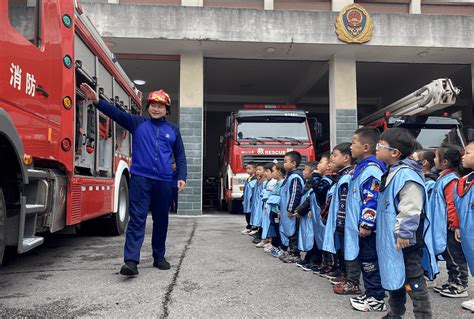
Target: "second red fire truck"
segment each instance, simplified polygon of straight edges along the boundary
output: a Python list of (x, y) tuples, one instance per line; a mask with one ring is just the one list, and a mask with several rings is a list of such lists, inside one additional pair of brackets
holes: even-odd
[(226, 133), (221, 138), (220, 168), (219, 179), (219, 195), (218, 199), (222, 208), (226, 207), (229, 212), (240, 211), (244, 184), (249, 175), (244, 170), (248, 162), (260, 163), (283, 162), (285, 153), (291, 151), (298, 151), (302, 156), (301, 167), (308, 161), (315, 160), (315, 152), (305, 111), (296, 109), (295, 105), (245, 105), (243, 109), (231, 114), (226, 120)]

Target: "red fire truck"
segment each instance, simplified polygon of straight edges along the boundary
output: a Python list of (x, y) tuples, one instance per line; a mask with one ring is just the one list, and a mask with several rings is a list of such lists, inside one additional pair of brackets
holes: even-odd
[(33, 1), (5, 0), (0, 3), (0, 128), (0, 264), (3, 258), (5, 245), (17, 247), (18, 253), (23, 253), (43, 244), (42, 233), (59, 231), (68, 226), (77, 225), (84, 221), (100, 217), (105, 224), (104, 231), (115, 235), (123, 233), (128, 221), (128, 184), (131, 153), (131, 140), (128, 132), (95, 109), (77, 87), (84, 82), (96, 88), (101, 97), (115, 103), (116, 107), (134, 114), (141, 114), (141, 93), (135, 89), (77, 2), (72, 0), (58, 1), (49, 0)]
[(460, 89), (454, 86), (451, 80), (447, 78), (442, 78), (434, 80), (428, 84), (408, 95), (360, 120), (358, 124), (377, 127), (381, 132), (391, 127), (401, 127), (409, 129), (414, 135), (419, 143), (425, 148), (437, 148), (443, 143), (451, 143), (459, 146), (464, 147), (465, 143), (465, 138), (472, 139), (474, 130), (471, 128), (463, 128), (461, 121), (455, 118), (448, 117), (447, 115), (441, 116), (431, 115), (435, 112), (439, 112), (456, 103), (456, 98), (460, 93)]
[(301, 168), (308, 161), (315, 159), (315, 152), (305, 111), (296, 109), (295, 105), (244, 105), (243, 109), (227, 117), (225, 135), (221, 137), (220, 167), (219, 180), (219, 200), (221, 208), (226, 208), (230, 212), (238, 212), (241, 206), (244, 184), (248, 176), (244, 168), (248, 162), (260, 163), (283, 162), (285, 152), (294, 150), (299, 152), (302, 156)]

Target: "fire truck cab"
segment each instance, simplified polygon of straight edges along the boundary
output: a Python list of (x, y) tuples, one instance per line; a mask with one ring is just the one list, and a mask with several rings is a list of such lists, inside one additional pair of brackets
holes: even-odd
[(238, 212), (241, 206), (244, 184), (248, 176), (245, 169), (247, 163), (268, 163), (277, 162), (282, 163), (285, 153), (292, 151), (298, 151), (302, 156), (302, 167), (308, 161), (315, 159), (315, 153), (305, 111), (296, 109), (295, 105), (245, 105), (243, 109), (227, 117), (225, 135), (221, 137), (220, 167), (219, 180), (219, 201), (222, 208), (226, 208), (230, 212)]
[(131, 138), (128, 132), (95, 109), (78, 88), (81, 83), (86, 82), (96, 89), (102, 98), (107, 99), (127, 113), (141, 114), (141, 97), (89, 20), (83, 13), (80, 4), (75, 0), (59, 1), (47, 0), (27, 1), (7, 0), (0, 3), (0, 128), (0, 265), (6, 246), (16, 246), (19, 254), (28, 251), (43, 243), (43, 232), (55, 232), (90, 219), (101, 217), (106, 231), (111, 234), (122, 234), (128, 221), (128, 183), (131, 154)]

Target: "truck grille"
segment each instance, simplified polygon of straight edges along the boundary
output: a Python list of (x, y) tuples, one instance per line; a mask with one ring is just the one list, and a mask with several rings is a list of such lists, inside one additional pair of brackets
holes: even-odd
[[(243, 167), (245, 167), (249, 162), (260, 163), (272, 163), (276, 160), (279, 163), (283, 163), (284, 155), (243, 155)], [(300, 164), (299, 168), (304, 168), (304, 167), (307, 162), (307, 156), (302, 156), (301, 164)]]

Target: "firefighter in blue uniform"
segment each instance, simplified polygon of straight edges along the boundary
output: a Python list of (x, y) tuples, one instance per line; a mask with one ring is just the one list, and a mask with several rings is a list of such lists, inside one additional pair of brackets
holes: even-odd
[(147, 214), (151, 208), (153, 223), (152, 245), (154, 262), (153, 266), (163, 270), (170, 269), (170, 265), (165, 258), (165, 247), (168, 225), (168, 213), (173, 199), (173, 180), (172, 159), (174, 154), (177, 170), (179, 191), (183, 191), (186, 183), (187, 167), (184, 147), (179, 129), (173, 124), (167, 121), (166, 116), (170, 113), (171, 101), (168, 95), (162, 90), (151, 92), (148, 97), (146, 107), (149, 118), (126, 113), (99, 97), (95, 91), (89, 85), (82, 83), (80, 88), (99, 110), (133, 134), (131, 177), (129, 188), (129, 212), (130, 218), (127, 230), (124, 252), (124, 264), (119, 273), (128, 276), (138, 275), (137, 266), (140, 260), (140, 250), (144, 239)]

